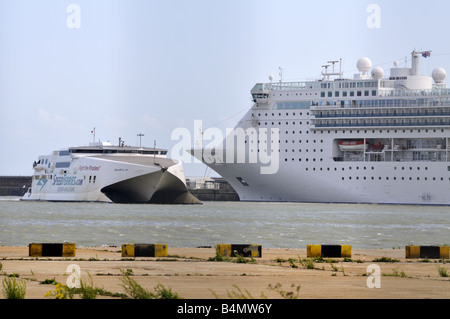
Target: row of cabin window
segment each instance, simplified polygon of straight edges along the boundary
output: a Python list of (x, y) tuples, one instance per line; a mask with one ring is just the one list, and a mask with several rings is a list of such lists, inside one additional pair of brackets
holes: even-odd
[[(362, 169), (363, 170), (375, 170), (375, 167), (373, 166), (372, 165), (369, 169), (367, 166), (363, 166)], [(341, 167), (340, 170), (338, 167), (334, 167), (333, 170), (335, 171), (344, 171), (346, 170), (345, 167)], [(408, 168), (408, 167), (402, 166), (401, 169), (403, 171)], [(415, 169), (411, 166), (409, 166), (409, 169), (411, 171)], [(421, 170), (420, 166), (415, 167), (418, 171)], [(332, 170), (329, 166), (325, 169), (328, 171)], [(359, 170), (360, 168), (359, 166), (355, 166), (356, 170)], [(352, 166), (350, 166), (349, 165), (348, 170), (352, 170)], [(428, 171), (428, 167), (425, 167), (424, 170)], [(448, 166), (448, 170), (450, 173), (450, 166)], [(315, 157), (314, 159), (313, 157), (312, 161), (316, 161)], [(320, 167), (320, 170), (324, 170), (324, 168)], [(397, 167), (394, 167), (394, 170), (397, 170)], [(300, 161), (303, 159), (299, 158), (298, 160)], [(320, 157), (320, 161), (323, 161), (322, 157), (321, 159)], [(286, 161), (289, 159), (285, 158), (285, 162)], [(292, 158), (292, 162), (293, 161), (296, 159)], [(314, 170), (317, 168), (313, 168)], [(308, 159), (305, 160), (308, 161)], [(308, 168), (305, 169), (308, 170)]]
[[(325, 133), (329, 134), (333, 133), (337, 134), (341, 130), (333, 130), (335, 131), (327, 130), (315, 130), (314, 129), (313, 134), (320, 133)], [(371, 133), (376, 133), (376, 131), (379, 131), (379, 133), (384, 133), (382, 132), (390, 133), (391, 130), (386, 130), (380, 129), (382, 130), (374, 130), (376, 129), (372, 130), (371, 129)], [(407, 133), (405, 132), (409, 130), (402, 129), (404, 130), (398, 130), (396, 129), (391, 131), (395, 132), (393, 133), (397, 133), (400, 131), (403, 133)], [(419, 134), (421, 131), (421, 129), (410, 129), (409, 132), (412, 133), (417, 131)], [(362, 132), (366, 133), (370, 132), (370, 130), (356, 130), (356, 134)], [(432, 130), (427, 129), (423, 130), (427, 133)], [(432, 132), (435, 133), (439, 130), (433, 129)], [(341, 133), (346, 133), (346, 130), (342, 130)], [(348, 129), (349, 133), (353, 133), (353, 130), (349, 130)], [(444, 132), (444, 129), (440, 129), (440, 132)]]
[[(444, 181), (444, 179), (445, 178), (441, 177), (439, 179), (435, 177), (430, 178), (426, 177), (421, 178), (419, 177), (414, 178), (412, 177), (406, 178), (402, 176), (401, 179), (403, 181), (408, 180), (406, 181), (411, 181), (415, 180), (419, 181), (422, 180), (426, 181), (430, 180), (435, 181), (440, 179), (440, 181)], [(347, 178), (348, 180), (352, 180), (352, 177), (350, 176), (346, 176), (348, 177), (342, 177), (342, 180), (345, 180)], [(398, 178), (394, 176), (393, 178), (392, 176), (392, 180), (396, 181), (397, 179)], [(366, 178), (368, 177), (364, 176), (360, 179), (366, 180), (368, 179)], [(371, 176), (370, 180), (376, 180), (374, 176)], [(390, 180), (390, 177), (385, 177), (385, 180)], [(353, 179), (359, 180), (360, 178), (358, 176)], [(378, 179), (379, 180), (383, 180), (383, 178), (379, 176)], [(450, 177), (449, 180), (450, 182)]]
[[(281, 142), (281, 140), (278, 140), (278, 144), (282, 143)], [(305, 140), (304, 142), (309, 143), (309, 140)], [(285, 143), (289, 143), (289, 141), (287, 140), (285, 140)], [(292, 140), (292, 143), (296, 143), (296, 141), (294, 140)], [(315, 143), (318, 141), (314, 140), (313, 139), (313, 143)], [(325, 141), (321, 140), (320, 139), (320, 143), (322, 143)], [(260, 142), (260, 140), (257, 140), (258, 145)], [(302, 140), (300, 140), (297, 142), (302, 143)], [(264, 143), (267, 143), (267, 140), (264, 140)], [(247, 140), (244, 142), (247, 143)], [(273, 140), (270, 142), (273, 143)], [(252, 143), (254, 142), (252, 141), (251, 141)]]
[[(303, 125), (303, 122), (301, 121), (300, 120), (299, 125)], [(264, 122), (264, 126), (265, 124), (267, 127), (268, 123), (269, 122)], [(274, 126), (275, 124), (275, 122), (271, 122), (271, 125)], [(292, 122), (292, 125), (296, 125), (296, 122)], [(289, 125), (289, 123), (290, 122), (286, 121), (286, 125)], [(309, 121), (308, 121), (304, 124), (309, 125)], [(261, 122), (258, 122), (258, 125), (261, 125)], [(281, 122), (278, 122), (278, 125), (281, 125)]]
[[(297, 114), (294, 112), (291, 114), (290, 114), (287, 112), (286, 111), (285, 115), (288, 116), (290, 115), (294, 116)], [(255, 113), (252, 113), (252, 117), (255, 117), (256, 116)], [(304, 114), (301, 112), (299, 112), (299, 115), (301, 116)], [(275, 116), (275, 113), (271, 113), (271, 116)], [(278, 116), (282, 116), (282, 113), (278, 113)], [(266, 112), (264, 116), (268, 116), (268, 112), (267, 114)], [(306, 112), (306, 115), (309, 115), (309, 112)], [(258, 116), (261, 116), (261, 113), (258, 113)]]
[[(356, 96), (359, 97), (365, 96), (366, 97), (370, 96), (370, 92), (372, 97), (377, 95), (377, 91), (376, 90), (372, 90), (371, 92), (368, 90), (364, 90), (366, 91), (356, 91), (356, 95), (355, 96), (355, 91), (351, 91), (347, 92), (348, 91), (342, 91), (342, 97), (346, 97), (348, 96), (352, 97)], [(325, 97), (340, 97), (340, 91), (335, 91), (333, 96), (333, 91), (324, 92), (322, 91), (320, 96), (323, 98)]]

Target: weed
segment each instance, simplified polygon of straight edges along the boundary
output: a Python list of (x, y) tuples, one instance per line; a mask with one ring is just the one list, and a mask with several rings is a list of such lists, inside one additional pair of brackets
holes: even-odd
[(288, 259), (291, 268), (298, 268), (298, 265), (296, 265), (293, 258), (289, 258), (289, 261)]
[(306, 269), (315, 269), (315, 267), (314, 260), (310, 259), (305, 259), (299, 258), (299, 263)]
[(399, 271), (398, 269), (394, 268), (392, 273), (383, 273), (383, 276), (388, 276), (397, 277), (406, 278), (408, 277), (404, 271)]
[(40, 282), (40, 284), (49, 284), (56, 285), (58, 282), (54, 279), (56, 278), (51, 278), (53, 279), (45, 279), (45, 280)]
[(447, 269), (438, 265), (437, 268), (438, 268), (438, 272), (440, 277), (449, 277), (449, 275)]
[(216, 253), (214, 257), (211, 257), (207, 260), (210, 261), (220, 261), (218, 262), (226, 261), (230, 261), (230, 258), (229, 257), (225, 257), (220, 254), (218, 249), (216, 249)]
[(338, 269), (330, 260), (329, 263), (331, 267), (333, 270), (333, 271), (337, 272), (338, 270)]
[(80, 288), (81, 298), (84, 299), (96, 299), (97, 293), (98, 293), (96, 289), (94, 287), (92, 278), (90, 274), (88, 273), (90, 281), (90, 284), (85, 283), (82, 279), (80, 282), (81, 286)]
[(131, 298), (136, 299), (181, 299), (177, 293), (173, 293), (171, 289), (166, 289), (162, 284), (158, 284), (154, 289), (155, 293), (151, 292), (140, 285), (137, 281), (130, 277), (130, 272), (121, 270), (122, 274), (121, 282), (122, 280), (122, 286), (125, 290), (127, 294), (129, 294)]
[(374, 262), (400, 262), (400, 260), (391, 258), (392, 257), (380, 257), (382, 258), (377, 258), (372, 261)]
[(292, 291), (286, 291), (282, 289), (282, 285), (279, 283), (278, 283), (274, 286), (273, 286), (269, 284), (268, 289), (273, 290), (277, 292), (285, 299), (298, 299), (299, 294), (301, 286), (296, 286), (293, 284), (292, 283), (291, 288), (296, 288)]
[(245, 290), (245, 294), (237, 285), (233, 285), (234, 289), (231, 292), (227, 290), (227, 294), (230, 299), (254, 299), (253, 297), (248, 290)]
[(58, 283), (57, 282), (55, 288), (53, 291), (49, 291), (44, 295), (47, 297), (52, 296), (56, 299), (73, 299), (73, 292), (68, 286)]
[(236, 258), (235, 262), (238, 263), (247, 263), (247, 261), (242, 255), (238, 254), (235, 251)]
[(3, 293), (6, 299), (23, 299), (25, 298), (26, 290), (26, 282), (23, 280), (16, 279), (18, 278), (14, 276), (6, 276), (3, 280), (2, 285), (3, 283)]

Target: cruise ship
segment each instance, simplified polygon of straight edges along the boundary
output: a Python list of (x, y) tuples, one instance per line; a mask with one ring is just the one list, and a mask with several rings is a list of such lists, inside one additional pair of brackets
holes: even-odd
[(400, 66), (396, 60), (390, 68), (390, 75), (385, 77), (385, 70), (380, 67), (373, 67), (370, 59), (366, 57), (359, 59), (356, 64), (358, 71), (347, 79), (342, 72), (342, 60), (329, 61), (323, 67), (320, 79), (301, 82), (274, 82), (271, 75), (269, 83), (258, 83), (251, 89), (252, 106), (220, 145), (215, 147), (192, 150), (192, 154), (226, 179), (237, 192), (241, 201), (273, 201), (296, 202), (450, 205), (450, 92), (445, 83), (446, 71), (438, 66), (428, 75), (421, 75), (419, 68), (420, 60), (431, 58), (431, 51), (412, 51), (411, 56), (411, 65)]
[(71, 147), (54, 151), (48, 155), (39, 156), (38, 160), (33, 163), (33, 173), (31, 187), (21, 200), (48, 201), (81, 201), (125, 203), (195, 204), (201, 202), (189, 192), (186, 186), (183, 166), (181, 162), (167, 158), (167, 150), (163, 149), (125, 146), (123, 142), (119, 141), (119, 145), (115, 146), (108, 142), (98, 142), (90, 143), (89, 146)]

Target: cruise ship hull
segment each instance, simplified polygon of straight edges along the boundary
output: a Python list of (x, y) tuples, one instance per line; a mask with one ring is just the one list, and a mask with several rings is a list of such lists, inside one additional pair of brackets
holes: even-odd
[[(261, 175), (259, 166), (255, 164), (208, 165), (229, 182), (238, 194), (241, 201), (295, 202), (338, 203), (399, 204), (450, 205), (450, 186), (444, 182), (439, 180), (444, 186), (439, 188), (435, 187), (436, 181), (426, 176), (440, 176), (439, 172), (447, 169), (447, 165), (437, 164), (432, 166), (428, 165), (428, 170), (417, 176), (415, 181), (408, 178), (409, 183), (402, 182), (401, 178), (394, 181), (387, 181), (386, 179), (395, 175), (399, 168), (392, 165), (374, 166), (373, 174), (378, 179), (380, 174), (383, 182), (373, 182), (356, 179), (355, 175), (344, 177), (339, 173), (319, 174), (300, 172), (295, 165), (289, 166), (274, 175)], [(338, 166), (338, 170), (342, 171), (345, 166)], [(246, 182), (244, 186), (237, 177)], [(358, 169), (363, 169), (363, 163)], [(357, 169), (356, 165), (353, 169)]]

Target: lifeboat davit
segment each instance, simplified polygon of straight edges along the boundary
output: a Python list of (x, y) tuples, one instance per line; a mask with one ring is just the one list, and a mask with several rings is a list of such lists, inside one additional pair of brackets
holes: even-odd
[(367, 146), (364, 142), (363, 140), (343, 140), (339, 142), (339, 146), (341, 151), (361, 151), (365, 150)]

